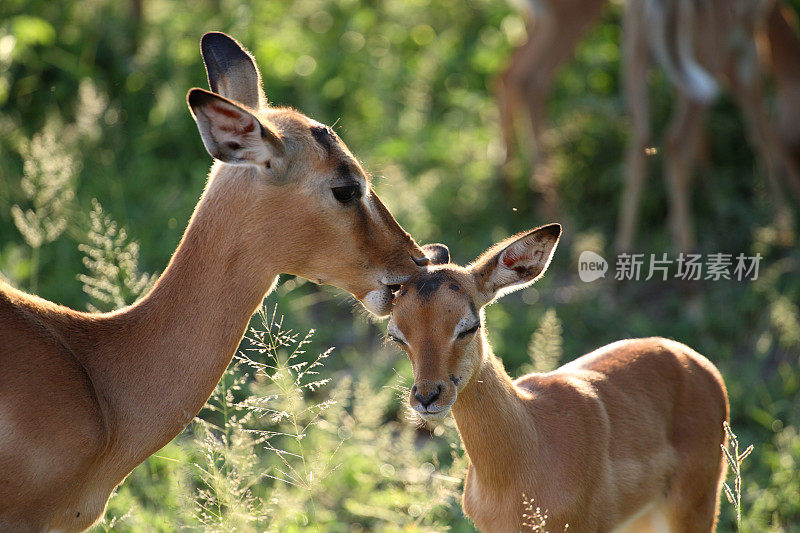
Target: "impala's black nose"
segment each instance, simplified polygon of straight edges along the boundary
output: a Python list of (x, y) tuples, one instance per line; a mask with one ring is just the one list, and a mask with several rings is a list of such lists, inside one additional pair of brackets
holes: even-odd
[(439, 385), (434, 386), (420, 387), (418, 388), (415, 384), (412, 388), (412, 393), (417, 400), (425, 407), (429, 406), (432, 403), (438, 398), (442, 390), (442, 385)]

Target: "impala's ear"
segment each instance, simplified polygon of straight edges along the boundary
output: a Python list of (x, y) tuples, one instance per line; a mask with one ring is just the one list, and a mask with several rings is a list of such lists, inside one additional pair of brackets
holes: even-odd
[(188, 92), (187, 100), (207, 151), (215, 158), (226, 163), (257, 166), (268, 171), (281, 162), (284, 152), (284, 146), (281, 137), (272, 125), (264, 123), (251, 113), (233, 102), (203, 89), (195, 88)]
[(492, 247), (469, 267), (475, 276), (479, 289), (485, 296), (487, 303), (498, 297), (531, 284), (542, 275), (548, 266), (561, 234), (561, 226), (557, 224), (550, 224), (505, 240)]
[(450, 263), (450, 256), (448, 247), (446, 245), (438, 243), (433, 243), (422, 246), (422, 249), (432, 265), (440, 265)]
[(253, 58), (240, 44), (226, 34), (219, 32), (207, 32), (201, 39), (201, 51), (205, 66), (211, 91), (231, 100), (247, 106), (253, 109), (258, 109), (260, 104), (264, 99), (261, 84), (261, 76)]

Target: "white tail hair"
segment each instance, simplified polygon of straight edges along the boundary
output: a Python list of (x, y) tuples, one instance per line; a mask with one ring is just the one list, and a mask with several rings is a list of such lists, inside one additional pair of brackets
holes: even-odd
[(695, 0), (679, 0), (675, 2), (666, 2), (662, 0), (644, 0), (645, 23), (649, 26), (647, 33), (654, 56), (677, 86), (690, 98), (702, 103), (710, 102), (718, 92), (718, 85), (711, 74), (698, 63), (695, 55), (693, 31), (695, 20)]

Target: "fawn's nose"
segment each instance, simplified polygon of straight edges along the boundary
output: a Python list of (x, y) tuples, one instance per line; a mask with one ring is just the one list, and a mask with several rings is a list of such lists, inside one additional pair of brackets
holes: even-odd
[(441, 384), (433, 386), (433, 385), (419, 387), (416, 385), (413, 386), (411, 391), (415, 398), (420, 402), (422, 406), (427, 407), (437, 399), (442, 391), (443, 388)]

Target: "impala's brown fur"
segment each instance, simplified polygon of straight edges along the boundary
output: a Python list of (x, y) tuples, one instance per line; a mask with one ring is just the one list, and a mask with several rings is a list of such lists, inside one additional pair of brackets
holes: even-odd
[[(795, 176), (800, 174), (800, 126), (800, 73), (800, 37), (798, 37), (798, 17), (788, 6), (777, 3), (768, 15), (766, 23), (766, 35), (760, 35), (760, 49), (767, 58), (775, 79), (779, 129), (779, 138), (781, 146), (787, 153)], [(796, 197), (800, 200), (800, 180), (791, 180), (790, 184)]]
[[(705, 69), (708, 81), (716, 80), (727, 87), (741, 110), (749, 142), (765, 171), (767, 187), (772, 201), (775, 223), (784, 244), (792, 240), (792, 213), (786, 201), (786, 183), (800, 200), (800, 176), (792, 147), (800, 132), (796, 121), (780, 130), (778, 121), (771, 119), (765, 104), (763, 77), (771, 70), (778, 84), (778, 112), (796, 118), (800, 112), (795, 106), (798, 98), (786, 96), (798, 90), (797, 64), (800, 60), (800, 40), (782, 13), (781, 5), (776, 0), (741, 0), (734, 2), (717, 2), (713, 0), (648, 0), (630, 3), (625, 13), (626, 90), (633, 126), (633, 138), (629, 144), (627, 174), (618, 223), (617, 248), (625, 252), (633, 246), (635, 225), (646, 175), (646, 147), (650, 144), (649, 105), (647, 94), (647, 73), (649, 69), (649, 48), (662, 49), (669, 47), (654, 42), (654, 36), (668, 35), (674, 27), (681, 27), (689, 21), (689, 27), (674, 37), (673, 50), (655, 54), (662, 65), (667, 64), (661, 57), (674, 57), (676, 66), (668, 68), (677, 87), (677, 98), (664, 143), (664, 175), (670, 199), (669, 226), (674, 247), (680, 251), (690, 251), (696, 244), (691, 212), (690, 182), (703, 140), (703, 127), (713, 92), (707, 90), (705, 98), (699, 98), (689, 76), (687, 64), (696, 62), (694, 70)], [(781, 43), (781, 52), (773, 54), (771, 64), (761, 60), (758, 53), (758, 42)]]
[[(266, 107), (260, 86), (260, 78), (251, 59), (233, 40), (219, 33), (204, 37), (204, 54), (212, 86), (223, 92), (223, 97), (197, 89), (190, 92), (189, 102), (211, 154), (236, 164), (216, 163), (178, 249), (152, 291), (134, 305), (109, 314), (90, 314), (75, 311), (0, 284), (0, 531), (75, 531), (87, 528), (100, 517), (111, 492), (133, 468), (176, 436), (201, 409), (227, 366), (252, 315), (283, 272), (345, 288), (377, 314), (386, 314), (392, 297), (388, 284), (401, 283), (428, 261), (422, 251), (392, 217), (374, 193), (360, 165), (334, 133), (295, 110)], [(334, 198), (331, 186), (358, 183), (363, 194), (344, 204)]]
[[(653, 54), (675, 84), (678, 93), (664, 144), (664, 176), (670, 199), (669, 226), (674, 248), (689, 252), (695, 244), (690, 202), (690, 180), (703, 145), (703, 127), (707, 110), (720, 83), (727, 86), (741, 109), (750, 143), (765, 170), (777, 228), (790, 230), (792, 215), (785, 199), (785, 183), (800, 202), (800, 41), (795, 13), (778, 0), (739, 0), (731, 3), (709, 0), (630, 0), (624, 8), (622, 51), (624, 56), (623, 85), (633, 133), (626, 153), (626, 176), (617, 225), (616, 248), (628, 252), (634, 245), (636, 227), (647, 171), (647, 156), (652, 140), (647, 76)], [(527, 40), (513, 51), (508, 67), (499, 77), (497, 95), (507, 163), (513, 158), (517, 114), (527, 115), (531, 125), (531, 153), (537, 156), (537, 167), (547, 159), (544, 139), (547, 98), (558, 70), (571, 56), (577, 41), (599, 20), (605, 0), (538, 0), (530, 2), (526, 20)], [(768, 74), (775, 80), (777, 117), (770, 117), (765, 105), (763, 77)], [(547, 206), (558, 204), (548, 171), (537, 170), (537, 187), (545, 196)], [(780, 234), (790, 238), (788, 230)], [(756, 53), (757, 43), (762, 54)]]
[(547, 1), (531, 0), (525, 3), (528, 11), (525, 15), (527, 39), (513, 51), (508, 65), (497, 80), (497, 97), (500, 114), (500, 120), (506, 151), (506, 164), (513, 158), (516, 138), (515, 122), (519, 113), (526, 115), (531, 127), (531, 137), (530, 152), (541, 160), (546, 158), (544, 143), (546, 101), (559, 69), (572, 55), (573, 49), (581, 37), (600, 17), (605, 0), (557, 0)]
[(725, 386), (717, 369), (705, 358), (684, 344), (662, 338), (632, 339), (610, 344), (548, 373), (533, 373), (512, 381), (489, 346), (484, 329), (483, 307), (498, 295), (530, 283), (544, 272), (561, 230), (553, 224), (505, 241), (465, 268), (449, 264), (435, 267), (410, 279), (397, 295), (388, 333), (402, 344), (411, 360), (415, 377), (410, 404), (424, 419), (442, 419), (451, 408), (470, 461), (463, 497), (463, 510), (483, 532), (519, 531), (523, 521), (523, 493), (548, 513), (547, 531), (588, 532), (668, 530), (677, 533), (713, 531), (724, 467), (720, 446), (724, 441), (723, 422), (729, 418)]

